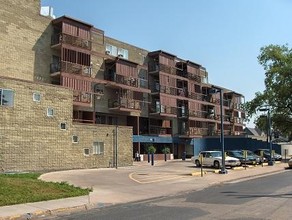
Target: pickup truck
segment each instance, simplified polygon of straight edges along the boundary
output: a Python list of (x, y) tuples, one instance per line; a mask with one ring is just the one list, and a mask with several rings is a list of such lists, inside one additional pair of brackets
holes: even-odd
[[(201, 151), (198, 156), (194, 156), (190, 159), (196, 164), (196, 166), (200, 167), (202, 165), (205, 166), (212, 166), (218, 169), (222, 166), (222, 152), (220, 151)], [(225, 166), (235, 167), (236, 166), (240, 166), (241, 164), (240, 160), (236, 158), (228, 156), (226, 156), (225, 161)], [(202, 156), (202, 161), (203, 161), (201, 165), (201, 156)]]

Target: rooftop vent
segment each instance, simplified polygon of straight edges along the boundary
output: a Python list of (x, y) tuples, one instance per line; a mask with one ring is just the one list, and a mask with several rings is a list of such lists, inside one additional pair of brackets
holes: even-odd
[(53, 14), (53, 8), (50, 6), (42, 6), (41, 9), (40, 14), (43, 16), (50, 17), (54, 19), (57, 17)]

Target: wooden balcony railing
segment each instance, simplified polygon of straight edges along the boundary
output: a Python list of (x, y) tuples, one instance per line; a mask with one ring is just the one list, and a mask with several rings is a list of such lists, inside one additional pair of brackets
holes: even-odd
[(111, 108), (123, 108), (137, 110), (141, 110), (141, 102), (140, 100), (136, 100), (124, 98), (119, 98), (115, 99), (109, 99), (108, 102), (108, 107)]
[(51, 40), (51, 44), (52, 46), (55, 45), (62, 43), (71, 44), (69, 45), (75, 46), (89, 50), (91, 50), (91, 41), (86, 39), (83, 39), (79, 37), (66, 34), (62, 33), (63, 34), (56, 34), (52, 35)]
[(70, 73), (75, 74), (86, 76), (90, 77), (91, 75), (91, 67), (89, 66), (81, 65), (76, 63), (72, 63), (64, 61), (60, 62), (62, 63), (52, 63), (50, 66), (50, 71), (51, 73), (62, 72)]
[(160, 105), (152, 105), (149, 110), (149, 113), (163, 113), (177, 115), (177, 108), (168, 106)]
[(119, 84), (125, 85), (137, 88), (148, 88), (148, 80), (139, 78), (128, 77), (124, 76), (114, 73), (110, 74), (105, 74), (105, 80), (107, 80), (115, 82)]
[(208, 128), (201, 128), (193, 127), (189, 127), (189, 128), (183, 131), (182, 130), (180, 134), (183, 135), (193, 136), (202, 135), (202, 136), (204, 135), (208, 135)]
[(74, 91), (73, 94), (73, 101), (76, 102), (85, 103), (90, 104), (92, 99), (92, 97), (91, 93), (84, 92), (78, 91)]
[(189, 73), (188, 74), (188, 78), (195, 81), (196, 82), (201, 83), (202, 81), (202, 80), (201, 76), (195, 74)]
[(150, 134), (155, 135), (171, 135), (172, 133), (172, 129), (170, 128), (166, 128), (159, 126), (150, 125)]

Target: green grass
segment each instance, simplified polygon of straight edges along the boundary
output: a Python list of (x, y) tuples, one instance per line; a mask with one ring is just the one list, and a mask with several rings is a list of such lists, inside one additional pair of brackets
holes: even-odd
[(71, 197), (84, 195), (88, 195), (91, 189), (84, 189), (70, 185), (64, 182), (61, 183), (45, 182), (37, 178), (41, 175), (37, 173), (28, 173), (24, 174), (0, 174), (0, 206), (10, 205), (41, 201)]

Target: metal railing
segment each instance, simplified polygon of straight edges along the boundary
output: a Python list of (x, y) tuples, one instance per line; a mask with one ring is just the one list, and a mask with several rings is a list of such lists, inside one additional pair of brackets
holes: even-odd
[(91, 44), (92, 44), (90, 40), (80, 38), (80, 37), (70, 35), (62, 33), (58, 33), (60, 34), (56, 34), (52, 35), (51, 40), (51, 44), (52, 46), (55, 45), (62, 43), (70, 44), (70, 45), (79, 47), (90, 50), (91, 48)]
[(141, 102), (143, 101), (130, 99), (124, 98), (118, 98), (116, 99), (109, 99), (108, 102), (108, 107), (111, 108), (123, 108), (137, 110), (141, 110)]

